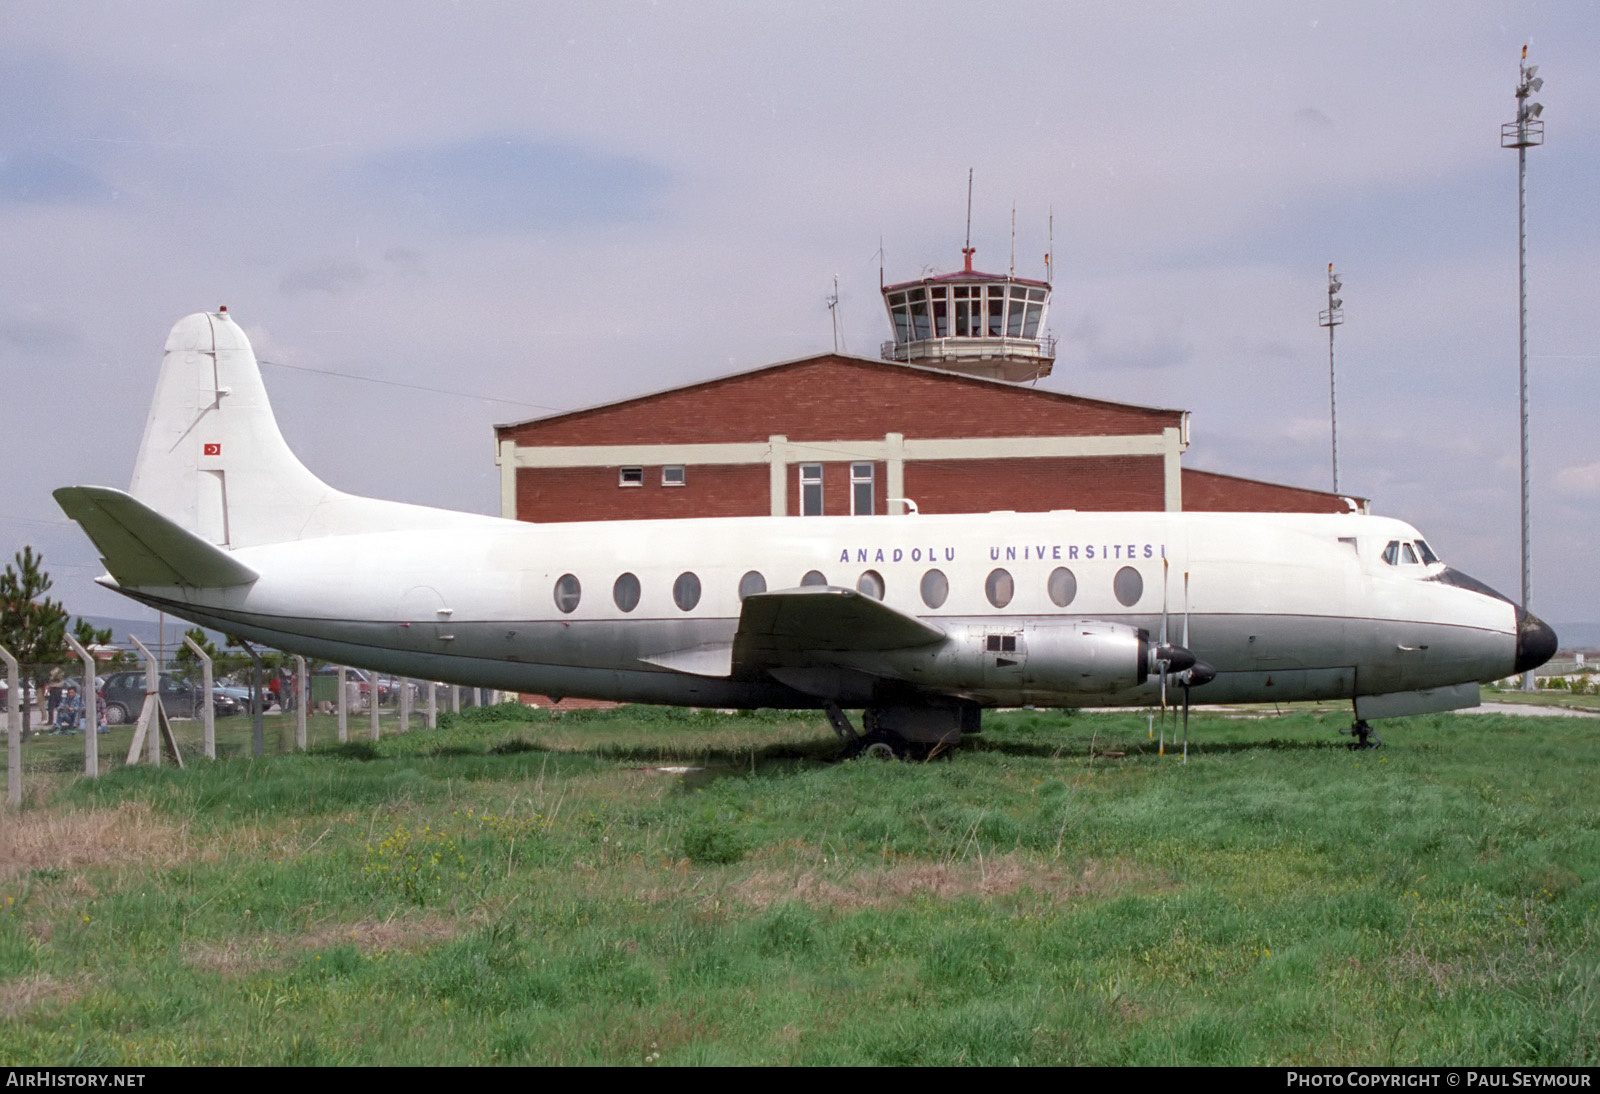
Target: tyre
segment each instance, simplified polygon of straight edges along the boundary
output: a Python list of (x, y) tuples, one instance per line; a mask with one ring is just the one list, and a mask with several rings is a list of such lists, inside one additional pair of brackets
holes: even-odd
[(129, 713), (124, 706), (116, 702), (110, 702), (106, 704), (105, 719), (108, 725), (121, 725), (127, 723), (129, 719)]

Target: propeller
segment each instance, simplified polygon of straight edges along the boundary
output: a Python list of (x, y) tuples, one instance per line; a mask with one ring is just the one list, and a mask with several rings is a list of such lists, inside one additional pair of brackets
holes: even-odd
[[(1193, 663), (1186, 671), (1183, 680), (1184, 701), (1183, 706), (1183, 764), (1187, 763), (1188, 728), (1191, 682), (1193, 675)], [(1188, 650), (1189, 634), (1189, 574), (1187, 570), (1184, 575), (1184, 631), (1183, 635), (1184, 647)]]
[[(1165, 651), (1168, 641), (1168, 578), (1169, 562), (1163, 549), (1162, 563), (1163, 567), (1163, 602), (1160, 638), (1158, 651)], [(1160, 671), (1160, 706), (1162, 722), (1162, 734), (1161, 751), (1157, 754), (1164, 754), (1164, 733), (1167, 711), (1167, 667), (1164, 660), (1158, 658), (1158, 667)]]

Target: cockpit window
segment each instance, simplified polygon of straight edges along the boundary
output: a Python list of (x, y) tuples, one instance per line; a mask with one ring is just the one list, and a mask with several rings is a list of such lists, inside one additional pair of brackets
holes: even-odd
[(1383, 550), (1381, 558), (1389, 565), (1432, 565), (1440, 561), (1425, 542), (1420, 539), (1414, 542), (1390, 541)]

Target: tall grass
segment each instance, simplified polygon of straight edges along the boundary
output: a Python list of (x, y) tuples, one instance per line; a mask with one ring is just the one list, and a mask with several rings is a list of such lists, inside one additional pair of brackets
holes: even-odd
[[(110, 770), (96, 781), (55, 773), (47, 795), (5, 819), (0, 841), (0, 1054), (27, 1063), (1387, 1063), (1591, 1063), (1600, 1058), (1600, 965), (1594, 943), (1600, 892), (1600, 814), (1592, 723), (1576, 719), (1428, 716), (1395, 725), (1376, 754), (1343, 749), (1336, 715), (1192, 719), (1190, 763), (1157, 754), (1142, 715), (1001, 714), (958, 755), (928, 763), (841, 762), (821, 718), (803, 712), (754, 716), (627, 710), (575, 714), (475, 713), (439, 729), (338, 746), (318, 720), (311, 754)], [(72, 744), (32, 742), (41, 767)]]

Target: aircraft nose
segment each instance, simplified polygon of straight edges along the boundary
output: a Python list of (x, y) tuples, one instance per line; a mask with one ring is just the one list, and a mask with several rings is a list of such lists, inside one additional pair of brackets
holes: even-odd
[(1519, 674), (1536, 668), (1548, 661), (1558, 650), (1558, 637), (1550, 626), (1524, 609), (1519, 607), (1516, 613), (1518, 632), (1514, 672)]

